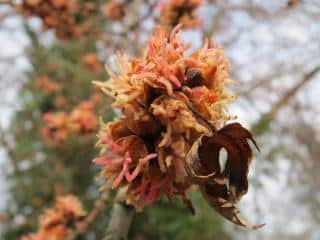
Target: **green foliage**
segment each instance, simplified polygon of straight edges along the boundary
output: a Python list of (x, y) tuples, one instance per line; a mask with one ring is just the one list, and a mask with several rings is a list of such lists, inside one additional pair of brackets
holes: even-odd
[(192, 199), (197, 213), (194, 216), (180, 199), (177, 199), (174, 203), (165, 199), (147, 208), (142, 212), (136, 215), (133, 224), (131, 231), (129, 234), (130, 239), (144, 239), (167, 240), (175, 239), (176, 240), (194, 240), (192, 239), (211, 240), (216, 239), (223, 240), (227, 240), (231, 238), (222, 230), (222, 223), (220, 217), (216, 215), (209, 205), (204, 201), (200, 193), (197, 191), (192, 193)]
[(266, 132), (268, 130), (271, 123), (274, 118), (273, 114), (271, 113), (266, 113), (261, 117), (259, 121), (252, 126), (251, 130), (255, 136), (259, 136)]

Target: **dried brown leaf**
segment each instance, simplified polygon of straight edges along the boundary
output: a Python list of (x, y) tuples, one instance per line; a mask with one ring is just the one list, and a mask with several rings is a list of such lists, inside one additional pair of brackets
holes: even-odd
[[(203, 135), (194, 143), (187, 156), (187, 171), (192, 180), (199, 185), (204, 196), (211, 206), (218, 212), (227, 219), (237, 224), (251, 229), (263, 226), (261, 225), (254, 226), (247, 223), (239, 216), (237, 208), (234, 206), (248, 190), (248, 172), (252, 157), (252, 151), (248, 143), (248, 139), (252, 141), (255, 145), (258, 148), (250, 132), (238, 123), (232, 123), (215, 132), (211, 135)], [(225, 167), (221, 166), (219, 161), (220, 153), (223, 148), (227, 153), (227, 158)]]
[(248, 229), (257, 229), (263, 227), (265, 224), (252, 225), (240, 216), (240, 212), (238, 208), (230, 201), (227, 200), (229, 196), (229, 192), (226, 185), (214, 184), (203, 184), (199, 186), (203, 195), (210, 205), (212, 207), (221, 215), (225, 218), (237, 225), (239, 225)]
[(124, 119), (119, 119), (112, 122), (109, 122), (107, 125), (107, 131), (109, 135), (110, 138), (114, 141), (115, 141), (121, 138), (132, 135), (132, 133), (126, 125), (126, 123)]
[(125, 120), (127, 128), (135, 134), (142, 137), (148, 137), (157, 136), (157, 135), (160, 131), (160, 126), (159, 124), (153, 116), (146, 110), (141, 106), (136, 105), (134, 109), (132, 108), (124, 109), (124, 112), (126, 116)]

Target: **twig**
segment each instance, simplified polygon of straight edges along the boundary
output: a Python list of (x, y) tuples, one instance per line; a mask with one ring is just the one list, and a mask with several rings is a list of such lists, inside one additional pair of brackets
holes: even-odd
[(309, 82), (313, 79), (316, 74), (320, 71), (320, 66), (317, 66), (311, 71), (303, 76), (302, 80), (284, 94), (273, 106), (270, 110), (270, 111), (262, 115), (260, 119), (252, 126), (252, 130), (255, 134), (256, 135), (261, 135), (266, 132), (268, 128), (270, 123), (276, 116), (280, 109), (285, 106), (298, 91)]
[(86, 231), (92, 223), (96, 220), (100, 213), (104, 211), (106, 207), (107, 203), (110, 198), (110, 193), (111, 192), (107, 191), (103, 193), (102, 193), (99, 199), (98, 199), (94, 202), (94, 206), (90, 212), (88, 214), (83, 221), (79, 222), (76, 226), (76, 229), (70, 233), (66, 240), (74, 240), (79, 236), (85, 233)]
[(216, 131), (216, 128), (198, 111), (195, 109), (189, 104), (174, 96), (170, 96), (171, 98), (180, 102), (184, 104), (185, 104), (185, 105), (191, 112), (195, 117), (199, 119), (209, 128), (213, 135)]
[(142, 16), (136, 19), (137, 20), (127, 26), (127, 28), (125, 32), (132, 31), (139, 27), (140, 23), (141, 23), (147, 19), (151, 16), (152, 16), (154, 10), (157, 2), (153, 3), (149, 3), (147, 0), (146, 3), (148, 6), (148, 10), (147, 8), (146, 14), (145, 14)]
[(0, 0), (0, 5), (7, 5), (14, 6), (15, 5), (14, 1), (10, 0)]
[(201, 120), (206, 124), (211, 131), (213, 135), (216, 131), (216, 128), (204, 117), (203, 117), (201, 113), (195, 109), (190, 105), (186, 103), (185, 103), (189, 110), (193, 113), (195, 117), (200, 119)]
[[(134, 214), (135, 212), (134, 207), (127, 205), (123, 202), (116, 202), (113, 206), (112, 212), (110, 217), (110, 221), (106, 231), (106, 234), (103, 240), (126, 240)], [(116, 198), (118, 198), (123, 199), (122, 195), (126, 193), (119, 191)]]
[(222, 17), (226, 14), (226, 6), (219, 6), (219, 10), (216, 14), (212, 16), (211, 24), (208, 28), (208, 29), (203, 32), (203, 40), (207, 39), (211, 39), (213, 34), (218, 30), (218, 28), (220, 25)]
[(14, 152), (10, 145), (5, 136), (4, 130), (0, 127), (0, 144), (6, 149), (8, 154), (10, 157), (14, 156)]
[[(125, 28), (121, 31), (119, 32), (115, 32), (111, 31), (107, 33), (117, 35), (124, 37), (127, 37), (127, 34), (136, 30), (140, 26), (142, 22), (148, 19), (153, 14), (155, 7), (156, 3), (150, 3), (146, 2), (147, 6), (147, 10), (145, 14), (141, 16), (136, 18), (133, 22), (129, 23), (125, 26), (122, 27)], [(130, 3), (129, 1), (128, 3)]]
[(13, 168), (16, 173), (20, 172), (19, 168), (16, 161), (15, 162), (15, 157), (16, 155), (13, 148), (10, 145), (5, 136), (5, 132), (0, 126), (0, 144), (6, 151), (8, 155), (10, 160), (11, 160)]

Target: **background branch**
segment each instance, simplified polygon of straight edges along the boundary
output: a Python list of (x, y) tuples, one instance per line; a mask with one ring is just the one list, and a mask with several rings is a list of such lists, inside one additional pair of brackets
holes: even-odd
[(271, 122), (276, 116), (280, 109), (286, 105), (296, 94), (300, 89), (312, 80), (313, 80), (314, 76), (320, 71), (320, 66), (316, 66), (313, 70), (309, 72), (304, 75), (301, 81), (300, 81), (294, 86), (285, 93), (284, 94), (273, 106), (270, 110), (270, 111), (262, 115), (259, 120), (255, 123), (253, 124), (252, 129), (252, 130), (256, 136), (264, 134), (268, 129)]
[(106, 191), (101, 194), (100, 198), (97, 199), (94, 203), (94, 205), (92, 209), (87, 215), (84, 220), (78, 223), (75, 230), (72, 232), (71, 233), (67, 239), (68, 240), (73, 240), (77, 239), (77, 237), (85, 233), (88, 229), (91, 224), (98, 218), (99, 214), (100, 214), (105, 210), (107, 203), (110, 198), (110, 191)]
[(0, 0), (0, 5), (6, 5), (4, 4), (14, 6), (15, 4), (13, 0)]

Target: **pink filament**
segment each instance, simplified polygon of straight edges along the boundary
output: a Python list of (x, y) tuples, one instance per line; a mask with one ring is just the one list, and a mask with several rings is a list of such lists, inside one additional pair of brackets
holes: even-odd
[[(134, 163), (128, 151), (126, 151), (118, 145), (106, 138), (103, 138), (103, 141), (106, 142), (109, 146), (111, 150), (111, 152), (110, 152), (104, 156), (103, 156), (93, 160), (96, 164), (105, 165), (117, 165), (121, 164), (123, 165), (121, 170), (119, 174), (115, 179), (113, 182), (112, 187), (113, 189), (118, 187), (124, 177), (128, 182), (132, 182), (141, 172), (143, 168), (147, 165), (150, 160), (158, 156), (154, 152), (153, 154), (149, 154), (146, 156), (140, 159), (131, 174), (130, 170), (135, 163)], [(120, 154), (125, 156), (121, 157), (115, 158), (115, 156)]]
[(168, 94), (171, 95), (173, 94), (173, 91), (171, 83), (163, 77), (159, 77), (158, 80), (158, 81), (164, 85), (167, 90)]

